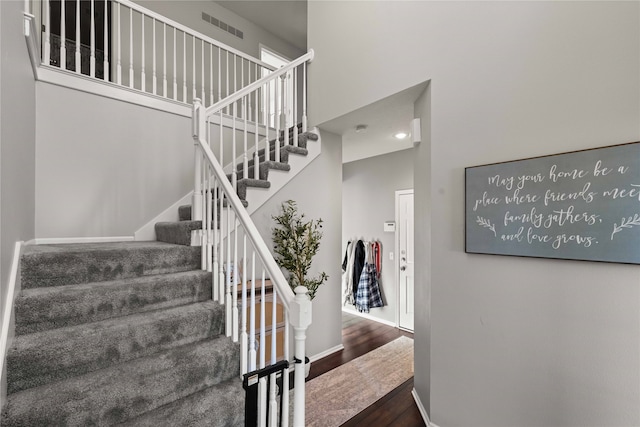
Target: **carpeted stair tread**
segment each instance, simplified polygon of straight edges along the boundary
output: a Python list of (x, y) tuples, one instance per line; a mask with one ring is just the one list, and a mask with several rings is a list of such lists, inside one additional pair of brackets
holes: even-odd
[(224, 308), (216, 302), (207, 301), (188, 305), (111, 319), (92, 323), (25, 335), (17, 337), (7, 356), (8, 375), (7, 380), (8, 394), (105, 368), (114, 364), (124, 362), (149, 355), (153, 353), (219, 335), (224, 331)]
[(191, 270), (200, 268), (200, 247), (186, 247), (160, 242), (139, 242), (91, 243), (48, 245), (27, 245), (21, 259), (21, 279), (22, 289), (41, 287), (70, 285), (135, 277)]
[(210, 387), (146, 413), (121, 425), (123, 427), (187, 426), (192, 427), (228, 427), (244, 425), (244, 415), (245, 393), (240, 379), (234, 378), (214, 387)]
[(237, 185), (236, 189), (238, 196), (241, 200), (246, 200), (246, 194), (248, 188), (259, 188), (268, 189), (271, 185), (269, 181), (252, 179), (240, 179), (237, 181)]
[(191, 231), (202, 229), (202, 221), (179, 221), (177, 222), (159, 222), (155, 224), (156, 239), (161, 242), (165, 242), (177, 245), (182, 245), (189, 246), (191, 243)]
[[(192, 205), (183, 205), (178, 208), (179, 217), (179, 221), (191, 221), (191, 217)], [(246, 208), (248, 206), (248, 202), (245, 200), (241, 200), (242, 205)], [(223, 202), (223, 208), (228, 205), (226, 198)], [(218, 205), (218, 218), (220, 218), (219, 203)]]
[(223, 383), (238, 376), (240, 355), (239, 346), (226, 337), (218, 337), (175, 348), (90, 373), (8, 395), (7, 404), (3, 413), (1, 424), (6, 427), (19, 426), (53, 425), (80, 426), (117, 424), (214, 385)]
[[(268, 161), (264, 161), (259, 164), (258, 171), (258, 175), (260, 180), (268, 180), (269, 172), (271, 170), (290, 171), (291, 167), (288, 163), (280, 162), (270, 160)], [(249, 177), (255, 177), (255, 165), (252, 163), (247, 169)], [(243, 176), (244, 168), (244, 164), (240, 163), (237, 167), (237, 172), (239, 176)]]
[[(303, 143), (298, 146), (288, 145), (281, 145), (280, 148), (281, 157), (280, 161), (286, 163), (288, 159), (288, 153), (293, 152), (297, 154), (301, 154), (306, 155), (306, 143)], [(275, 160), (277, 161), (275, 153), (275, 146), (270, 144), (269, 156), (269, 160)], [(266, 160), (265, 156), (266, 148), (263, 148), (258, 151), (258, 156), (261, 162)], [(253, 165), (255, 155), (251, 155), (248, 160), (249, 165)]]
[(103, 320), (114, 317), (182, 305), (211, 299), (211, 274), (200, 270), (194, 270), (185, 272), (173, 273), (112, 281), (75, 285), (28, 289), (21, 292), (15, 301), (16, 335), (19, 335)]

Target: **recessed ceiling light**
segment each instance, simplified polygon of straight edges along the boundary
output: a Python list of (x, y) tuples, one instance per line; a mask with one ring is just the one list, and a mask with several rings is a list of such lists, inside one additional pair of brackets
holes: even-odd
[(394, 135), (394, 137), (397, 139), (401, 139), (399, 140), (405, 139), (408, 135), (407, 133), (403, 132), (399, 132)]

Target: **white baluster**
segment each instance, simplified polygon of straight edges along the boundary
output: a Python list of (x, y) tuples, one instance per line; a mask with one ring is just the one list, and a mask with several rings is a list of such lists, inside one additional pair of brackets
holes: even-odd
[(277, 309), (276, 311), (277, 303), (277, 294), (276, 287), (272, 284), (272, 307), (271, 331), (271, 365), (275, 364), (277, 361), (277, 343), (276, 339), (277, 323)]
[(268, 424), (270, 427), (274, 427), (278, 426), (278, 407), (276, 399), (276, 373), (270, 375), (270, 379), (269, 383), (270, 387), (269, 394), (269, 417)]
[(219, 101), (222, 97), (222, 87), (221, 80), (222, 76), (221, 69), (221, 49), (222, 48), (218, 47), (218, 74), (217, 72), (218, 78), (218, 83), (217, 87), (218, 91), (218, 96), (217, 100)]
[[(231, 239), (230, 235), (231, 225), (230, 218), (232, 213), (229, 205), (226, 211), (226, 222), (225, 237), (227, 244), (226, 251), (227, 249), (226, 258), (226, 270), (225, 274), (226, 278), (226, 295), (225, 300), (226, 310), (226, 320), (225, 324), (226, 328), (226, 336), (231, 338), (233, 330), (232, 306), (231, 283)], [(228, 200), (226, 204), (230, 205)]]
[(246, 179), (249, 177), (248, 171), (249, 167), (248, 162), (248, 133), (247, 126), (248, 128), (247, 113), (247, 97), (242, 97), (242, 113), (244, 118), (243, 147), (243, 178)]
[[(75, 72), (79, 75), (81, 72), (81, 53), (80, 48), (81, 44), (80, 31), (80, 0), (76, 0), (76, 29), (75, 52)], [(117, 18), (116, 29), (119, 39), (120, 37), (120, 6), (118, 2), (117, 7)], [(118, 47), (118, 52), (120, 55), (119, 45)], [(118, 61), (118, 67), (120, 64)], [(120, 81), (117, 82), (120, 84)]]
[(250, 296), (250, 305), (249, 340), (249, 372), (256, 370), (256, 360), (257, 356), (256, 351), (256, 331), (255, 324), (256, 320), (255, 315), (255, 304), (256, 306), (255, 291), (256, 278), (255, 271), (255, 250), (253, 250), (252, 257), (252, 268)]
[(146, 84), (145, 63), (145, 30), (144, 26), (145, 20), (145, 15), (141, 12), (141, 90), (144, 92), (146, 89)]
[(103, 35), (103, 77), (104, 81), (109, 81), (110, 70), (109, 61), (109, 43), (108, 20), (108, 3), (106, 0), (104, 3), (104, 12)]
[[(255, 94), (255, 135), (254, 165), (254, 179), (259, 179), (259, 128), (260, 130), (259, 123), (259, 110), (260, 106), (259, 99), (259, 89), (256, 89)], [(257, 67), (256, 72), (257, 74)]]
[[(192, 220), (197, 221), (202, 221), (206, 220), (202, 216), (203, 198), (202, 175), (202, 164), (203, 160), (201, 151), (197, 141), (194, 146), (194, 163), (195, 167), (194, 178), (194, 192), (192, 198)], [(199, 99), (195, 99), (193, 104), (194, 118), (196, 115), (198, 133), (197, 138), (203, 138), (202, 132), (205, 130), (204, 107)]]
[(168, 91), (167, 82), (167, 34), (166, 23), (163, 23), (163, 93), (163, 97), (168, 98), (167, 89)]
[(133, 9), (129, 8), (130, 13), (129, 14), (129, 87), (132, 88), (134, 87), (134, 80), (133, 57)]
[(176, 44), (177, 32), (177, 28), (173, 27), (173, 99), (177, 101), (177, 49)]
[[(281, 393), (282, 405), (281, 423), (282, 427), (288, 427), (289, 421), (289, 367), (283, 370), (282, 379), (282, 388), (283, 392)], [(288, 311), (285, 311), (284, 340), (284, 360), (290, 360), (289, 339), (289, 316)]]
[[(214, 192), (213, 183), (213, 175), (209, 166), (207, 169), (207, 187), (208, 191), (206, 195), (206, 202), (208, 230), (207, 244), (207, 271), (211, 272), (215, 271), (212, 264), (213, 259), (214, 241), (216, 232), (214, 214), (213, 190)], [(215, 293), (212, 287), (212, 298), (215, 298)], [(211, 123), (207, 123), (208, 129)], [(208, 140), (209, 144), (211, 140), (209, 136)]]
[(288, 90), (290, 85), (289, 73), (288, 72), (283, 75), (282, 94), (282, 109), (283, 131), (283, 135), (284, 145), (290, 145), (289, 138), (289, 128), (290, 124), (288, 119), (289, 103), (290, 98)]
[(195, 36), (192, 36), (192, 98), (195, 99), (196, 97), (196, 51), (195, 47), (196, 43), (196, 39)]
[(268, 397), (267, 382), (266, 378), (262, 378), (259, 382), (260, 386), (259, 391), (259, 405), (258, 409), (259, 413), (258, 416), (258, 420), (260, 427), (267, 427), (267, 401)]
[(265, 101), (265, 113), (264, 117), (265, 129), (265, 139), (266, 137), (265, 146), (265, 161), (270, 161), (270, 142), (269, 138), (270, 120), (270, 85), (269, 81), (266, 85), (264, 93)]
[(186, 72), (187, 74), (186, 67), (187, 58), (186, 55), (186, 40), (187, 36), (186, 32), (183, 32), (183, 102), (186, 103), (187, 101), (187, 89)]
[(233, 231), (234, 235), (234, 241), (233, 246), (234, 250), (233, 257), (233, 272), (232, 295), (232, 309), (233, 307), (232, 316), (232, 338), (234, 342), (238, 342), (239, 336), (239, 320), (238, 297), (238, 281), (239, 277), (238, 246), (238, 222), (237, 217), (230, 204), (229, 205), (228, 209), (234, 212), (234, 217), (233, 221), (234, 225)]
[(205, 43), (204, 40), (201, 40), (201, 98), (203, 99), (203, 103), (206, 103), (205, 90), (205, 66), (204, 47)]
[[(152, 36), (153, 40), (152, 45), (152, 92), (155, 96), (157, 93), (157, 74), (156, 67), (157, 69), (156, 58), (156, 49), (157, 51), (156, 42), (156, 22), (155, 18), (152, 18)], [(203, 102), (204, 105), (204, 99)]]
[(61, 9), (60, 24), (60, 69), (67, 70), (66, 63), (66, 13), (65, 0), (61, 0), (60, 5)]
[[(225, 97), (230, 95), (229, 94), (229, 89), (230, 91), (229, 82), (229, 72), (230, 74), (229, 68), (230, 70), (229, 63), (229, 52), (225, 50), (226, 54), (226, 73), (225, 71), (226, 79), (226, 92)], [(229, 107), (227, 107), (227, 111), (226, 109), (227, 114), (229, 114)]]
[(281, 102), (280, 89), (282, 85), (281, 78), (277, 78), (275, 82), (275, 88), (274, 93), (276, 94), (275, 99), (275, 124), (276, 130), (275, 151), (275, 156), (274, 161), (281, 162), (280, 147), (281, 121), (281, 116), (280, 112), (282, 108)]
[(297, 111), (297, 68), (293, 70), (293, 84), (292, 88), (293, 94), (293, 106), (292, 115), (293, 119), (291, 120), (291, 124), (293, 128), (293, 145), (298, 147), (298, 137), (297, 116), (298, 118)]
[(302, 109), (303, 107), (302, 116), (302, 132), (307, 132), (307, 125), (308, 127), (307, 120), (307, 91), (306, 68), (306, 62), (302, 63), (303, 70), (303, 74), (302, 91), (303, 101)]
[(222, 190), (218, 186), (217, 178), (214, 177), (214, 183), (211, 203), (213, 208), (212, 219), (213, 225), (212, 225), (214, 237), (213, 248), (213, 262), (212, 269), (213, 275), (212, 282), (213, 280), (212, 298), (216, 301), (221, 301), (220, 296), (220, 289), (221, 284), (219, 276), (219, 248), (220, 244), (219, 233), (221, 229), (219, 217), (218, 202), (218, 192)]
[(248, 276), (247, 263), (247, 238), (246, 233), (243, 229), (243, 247), (242, 270), (242, 278), (241, 276), (242, 286), (241, 288), (242, 296), (241, 302), (242, 306), (242, 324), (240, 341), (241, 343), (241, 354), (240, 375), (243, 375), (248, 372), (248, 346), (247, 323), (247, 280)]
[(50, 13), (51, 15), (50, 8), (50, 4), (49, 0), (44, 0), (43, 6), (44, 12), (44, 25), (45, 29), (44, 40), (44, 58), (43, 60), (45, 65), (50, 65), (50, 60), (51, 54), (50, 56), (51, 48), (50, 41), (51, 37), (50, 36), (51, 33), (50, 29), (51, 23)]
[[(207, 265), (209, 241), (210, 223), (210, 219), (208, 213), (206, 200), (203, 200), (201, 204), (201, 216), (202, 220), (201, 229), (201, 237), (200, 241), (201, 249), (201, 269), (206, 272), (207, 268)], [(200, 148), (198, 147), (198, 152), (200, 155), (203, 166), (201, 174), (202, 190), (203, 198), (209, 198), (206, 176), (206, 172), (209, 168), (203, 153), (200, 153)]]
[(266, 351), (266, 318), (265, 301), (266, 297), (265, 292), (265, 272), (263, 268), (262, 273), (261, 287), (260, 314), (260, 342), (259, 346), (260, 356), (260, 363), (259, 368), (261, 369), (265, 367)]
[(91, 0), (91, 10), (90, 33), (90, 76), (95, 77), (96, 60), (95, 57), (95, 0)]
[[(223, 235), (223, 214), (225, 213), (224, 206), (224, 193), (221, 192), (220, 197), (220, 249), (220, 253), (223, 254), (222, 246), (224, 243)], [(222, 126), (218, 126), (220, 133), (220, 164), (224, 164), (224, 143), (223, 130), (224, 130)], [(225, 301), (226, 303), (226, 281), (221, 281), (220, 283), (225, 285), (220, 285), (220, 302)], [(224, 263), (220, 262), (220, 271), (224, 270)], [(220, 123), (222, 123), (222, 110), (220, 110)], [(226, 324), (230, 325), (231, 321)], [(222, 191), (222, 186), (219, 190)], [(222, 179), (226, 179), (224, 176)]]
[[(271, 325), (271, 365), (276, 363), (277, 344), (276, 339), (276, 330), (277, 320), (276, 315), (277, 299), (277, 295), (275, 286), (272, 286), (272, 305), (271, 310), (272, 314)], [(270, 415), (269, 426), (277, 426), (278, 414), (276, 398), (276, 375), (272, 373), (270, 382), (271, 386), (269, 405), (269, 413)]]
[(209, 44), (210, 47), (209, 52), (210, 61), (209, 66), (209, 75), (210, 95), (210, 105), (213, 105), (215, 102), (214, 97), (213, 76), (213, 44)]

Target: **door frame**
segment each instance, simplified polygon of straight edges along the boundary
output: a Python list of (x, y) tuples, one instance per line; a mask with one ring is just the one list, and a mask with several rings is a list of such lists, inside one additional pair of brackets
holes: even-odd
[(395, 222), (394, 251), (395, 255), (394, 260), (396, 300), (395, 315), (395, 321), (396, 325), (399, 329), (411, 331), (400, 326), (400, 312), (401, 308), (400, 291), (400, 246), (399, 223), (399, 196), (401, 195), (414, 194), (414, 189), (395, 190)]

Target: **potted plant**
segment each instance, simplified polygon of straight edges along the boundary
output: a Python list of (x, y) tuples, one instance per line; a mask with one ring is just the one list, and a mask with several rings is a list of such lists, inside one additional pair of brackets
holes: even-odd
[(294, 200), (288, 200), (282, 203), (280, 214), (272, 217), (276, 224), (272, 231), (276, 263), (288, 273), (288, 282), (293, 291), (298, 285), (307, 288), (309, 297), (313, 300), (320, 285), (328, 279), (328, 275), (323, 272), (315, 277), (307, 277), (313, 258), (319, 250), (320, 241), (322, 237), (322, 219), (305, 221), (305, 214), (299, 214)]

